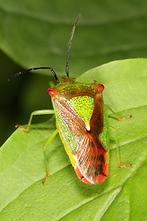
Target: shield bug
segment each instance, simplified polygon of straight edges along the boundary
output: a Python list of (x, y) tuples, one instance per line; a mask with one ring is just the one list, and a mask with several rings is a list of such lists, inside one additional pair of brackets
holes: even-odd
[[(108, 122), (108, 116), (106, 108), (103, 104), (103, 97), (104, 85), (96, 82), (87, 84), (85, 83), (78, 83), (73, 79), (69, 77), (69, 58), (72, 40), (79, 17), (77, 17), (73, 26), (69, 41), (68, 46), (66, 57), (66, 64), (65, 69), (66, 73), (66, 77), (64, 77), (60, 80), (54, 70), (50, 67), (43, 67), (31, 68), (26, 71), (30, 71), (40, 69), (49, 69), (53, 75), (57, 83), (55, 87), (48, 88), (48, 94), (52, 100), (54, 110), (43, 110), (35, 111), (31, 114), (28, 125), (26, 129), (27, 131), (30, 127), (33, 115), (51, 114), (55, 114), (57, 130), (52, 134), (47, 143), (49, 144), (53, 139), (58, 132), (59, 134), (65, 149), (70, 159), (72, 165), (79, 179), (83, 182), (87, 184), (96, 184), (104, 181), (108, 176), (108, 149), (109, 145)], [(21, 72), (18, 74), (22, 74)]]

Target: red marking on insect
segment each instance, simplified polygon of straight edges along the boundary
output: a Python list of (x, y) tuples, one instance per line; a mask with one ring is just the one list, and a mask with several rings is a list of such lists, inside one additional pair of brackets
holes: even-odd
[(108, 164), (106, 162), (103, 166), (103, 170), (105, 175), (108, 176)]
[(104, 182), (107, 177), (108, 176), (102, 175), (104, 174), (99, 174), (96, 178), (96, 182), (101, 183), (99, 182)]
[(104, 89), (104, 85), (102, 84), (98, 84), (97, 86), (98, 92), (102, 92)]
[(76, 173), (79, 178), (80, 180), (81, 178), (81, 181), (87, 184), (91, 184), (91, 182), (90, 182), (83, 176), (78, 167), (74, 168), (74, 169)]
[(56, 96), (58, 94), (58, 90), (55, 88), (48, 88), (48, 94), (52, 97)]
[(80, 171), (78, 167), (75, 167), (74, 169), (77, 175), (81, 181), (87, 184), (91, 184), (96, 183), (104, 182), (108, 175), (108, 163), (107, 165), (105, 164), (103, 168), (106, 167), (104, 170), (107, 174), (103, 173), (105, 174), (98, 174), (95, 178), (94, 183), (93, 180), (89, 180), (85, 177), (84, 176)]

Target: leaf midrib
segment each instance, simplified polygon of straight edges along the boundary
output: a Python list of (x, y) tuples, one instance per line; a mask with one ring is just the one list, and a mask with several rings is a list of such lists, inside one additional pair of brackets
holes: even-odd
[[(70, 214), (75, 210), (76, 210), (85, 205), (95, 200), (96, 200), (96, 198), (103, 196), (112, 192), (116, 190), (119, 190), (120, 188), (120, 190), (116, 196), (115, 199), (117, 197), (120, 192), (121, 192), (122, 188), (123, 187), (119, 186), (116, 188), (112, 188), (112, 189), (102, 193), (103, 194), (101, 194), (91, 197), (93, 199), (90, 199), (86, 202), (77, 207), (73, 207), (75, 208), (69, 211), (69, 212), (64, 214), (63, 216), (56, 220), (56, 221), (60, 221), (61, 220), (65, 217)], [(110, 207), (112, 203), (111, 203), (107, 209)], [(107, 211), (106, 209), (105, 213)]]

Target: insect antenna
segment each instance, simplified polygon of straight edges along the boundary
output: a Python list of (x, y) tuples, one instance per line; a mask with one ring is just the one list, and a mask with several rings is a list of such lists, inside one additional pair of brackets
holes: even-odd
[(79, 14), (76, 18), (74, 23), (73, 26), (72, 30), (70, 34), (69, 40), (67, 46), (66, 57), (65, 72), (68, 78), (69, 78), (69, 62), (70, 54), (72, 43), (73, 38), (77, 24), (78, 24), (80, 18)]
[(32, 71), (41, 70), (43, 69), (50, 70), (52, 75), (57, 83), (59, 83), (60, 82), (58, 77), (56, 73), (53, 68), (52, 68), (48, 66), (43, 66), (39, 67), (33, 67), (21, 72), (16, 73), (15, 76), (17, 77), (24, 74)]

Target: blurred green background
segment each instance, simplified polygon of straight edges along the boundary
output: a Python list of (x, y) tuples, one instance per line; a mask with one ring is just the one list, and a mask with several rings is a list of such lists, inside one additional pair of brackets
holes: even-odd
[[(71, 75), (76, 77), (81, 73), (91, 68), (110, 61), (135, 57), (147, 57), (147, 1), (145, 0), (113, 0), (109, 1), (95, 0), (65, 0), (61, 1), (57, 0), (26, 0), (22, 1), (16, 0), (0, 0), (0, 91), (0, 107), (0, 143), (2, 144), (14, 130), (17, 123), (26, 123), (29, 117), (30, 111), (52, 107), (47, 94), (47, 89), (49, 84), (50, 78), (47, 71), (36, 72), (32, 74), (28, 74), (17, 79), (13, 77), (15, 73), (28, 67), (48, 65), (52, 66), (60, 76), (64, 71), (66, 47), (70, 31), (75, 17), (80, 13), (81, 17), (80, 23), (76, 31), (73, 43), (70, 65)], [(40, 118), (41, 122), (46, 119)]]

